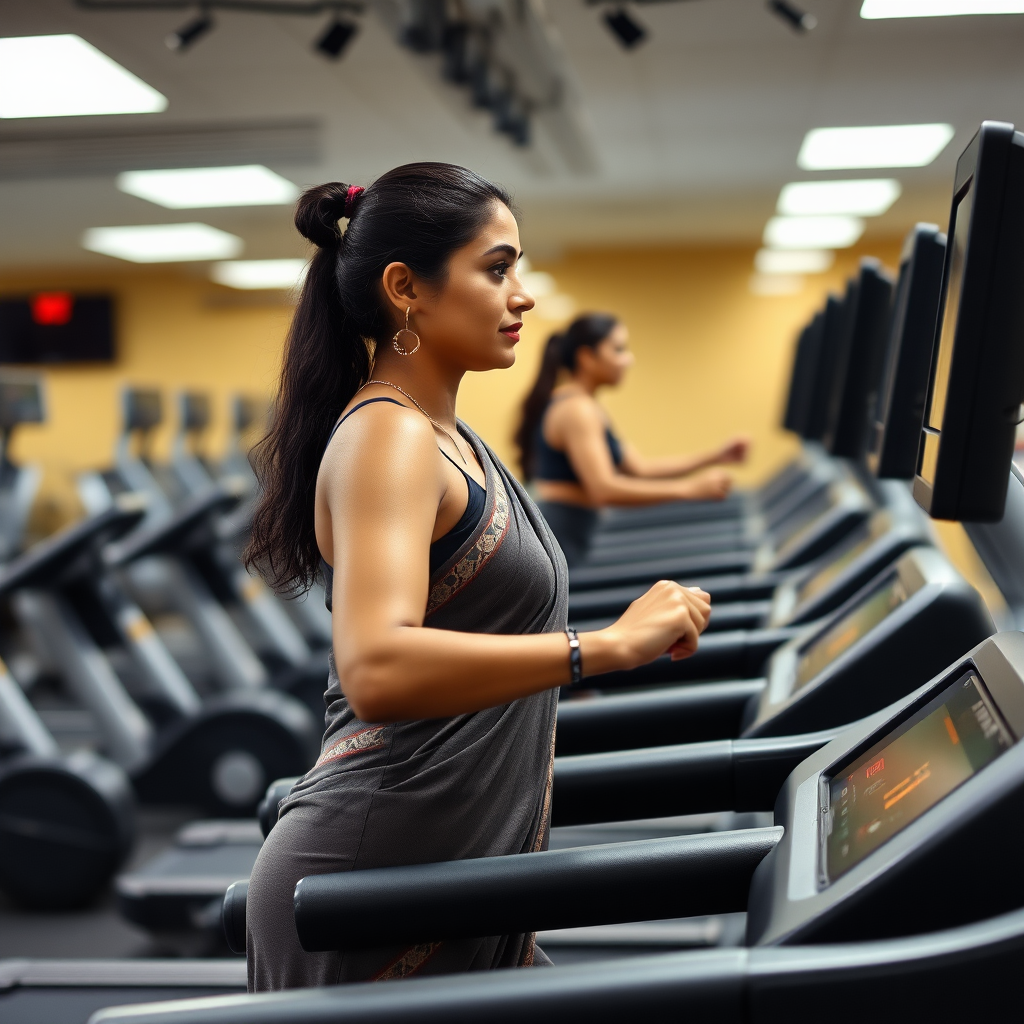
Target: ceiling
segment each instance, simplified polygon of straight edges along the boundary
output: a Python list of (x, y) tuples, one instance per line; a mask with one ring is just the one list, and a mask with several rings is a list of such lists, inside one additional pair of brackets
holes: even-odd
[(441, 83), (433, 57), (417, 57), (396, 43), (383, 18), (370, 11), (344, 59), (331, 63), (310, 50), (327, 18), (218, 12), (216, 30), (185, 52), (168, 51), (163, 38), (190, 17), (186, 10), (96, 11), (77, 8), (71, 0), (0, 0), (0, 36), (75, 32), (168, 96), (168, 109), (161, 114), (0, 121), (0, 266), (113, 266), (116, 261), (81, 250), (78, 239), (91, 226), (201, 220), (242, 236), (249, 259), (303, 254), (286, 207), (173, 212), (116, 191), (113, 172), (131, 160), (140, 167), (259, 161), (303, 185), (331, 179), (364, 184), (393, 165), (423, 158), (463, 163), (512, 188), (522, 209), (526, 249), (542, 258), (567, 247), (615, 244), (756, 242), (782, 185), (791, 180), (856, 176), (848, 172), (810, 174), (797, 170), (796, 155), (806, 130), (819, 126), (949, 121), (957, 128), (954, 140), (930, 167), (896, 171), (905, 193), (887, 214), (868, 223), (871, 234), (899, 234), (919, 218), (944, 221), (955, 158), (984, 117), (1024, 123), (1024, 16), (862, 21), (859, 0), (800, 0), (819, 20), (814, 31), (799, 36), (766, 10), (763, 0), (706, 0), (633, 6), (630, 12), (650, 30), (646, 42), (625, 52), (603, 27), (599, 9), (578, 0), (546, 0), (547, 13), (560, 38), (595, 164), (590, 170), (572, 171), (543, 137), (525, 154), (491, 131), (488, 116), (471, 110), (464, 93)]

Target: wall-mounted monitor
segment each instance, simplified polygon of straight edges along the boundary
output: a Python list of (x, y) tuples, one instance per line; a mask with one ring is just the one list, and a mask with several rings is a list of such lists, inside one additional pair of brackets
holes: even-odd
[(0, 298), (0, 364), (53, 364), (114, 361), (115, 356), (114, 318), (113, 301), (109, 296), (79, 295), (62, 291), (53, 291), (24, 296)]
[(891, 306), (892, 282), (876, 259), (863, 259), (858, 274), (847, 292), (844, 328), (834, 381), (828, 426), (822, 442), (832, 455), (858, 460), (864, 457), (867, 425), (880, 379)]
[(914, 498), (933, 518), (982, 522), (998, 521), (1003, 517), (1010, 464), (1024, 391), (1024, 136), (1010, 124), (985, 121), (957, 162), (945, 260), (943, 287), (914, 484)]
[(790, 381), (790, 387), (783, 419), (783, 427), (802, 437), (805, 431), (808, 411), (810, 404), (810, 392), (814, 384), (820, 346), (822, 323), (822, 314), (818, 313), (801, 331), (795, 352)]
[(913, 479), (915, 470), (941, 286), (946, 237), (935, 224), (917, 224), (907, 236), (903, 250), (883, 376), (872, 419), (867, 464), (876, 477), (884, 479)]
[(825, 433), (828, 424), (829, 402), (833, 387), (844, 321), (845, 301), (836, 296), (830, 295), (822, 312), (821, 336), (818, 361), (808, 409), (804, 439), (811, 441), (820, 441)]

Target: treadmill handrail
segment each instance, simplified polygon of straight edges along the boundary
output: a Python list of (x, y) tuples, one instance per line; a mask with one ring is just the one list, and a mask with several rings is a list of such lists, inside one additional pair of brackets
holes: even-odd
[(302, 947), (310, 952), (423, 942), (619, 922), (660, 919), (744, 910), (754, 869), (782, 838), (781, 826), (532, 853), (307, 876), (297, 882), (294, 897), (296, 927)]
[(732, 810), (771, 810), (786, 779), (800, 763), (836, 737), (838, 729), (790, 737), (724, 740), (555, 758), (552, 806), (552, 825), (560, 826)]
[[(483, 1020), (491, 1024), (562, 1024), (571, 1018), (601, 1024), (641, 1019), (713, 1020), (717, 1022), (819, 1019), (823, 1007), (849, 1007), (860, 1017), (867, 991), (877, 1008), (892, 1012), (886, 1018), (950, 1020), (1001, 1020), (1018, 998), (1019, 963), (1024, 951), (1024, 912), (1023, 908), (976, 924), (924, 935), (867, 942), (810, 946), (699, 950), (531, 971), (474, 972), (452, 977), (412, 978), (391, 986), (375, 982), (236, 997), (218, 997), (109, 1008), (93, 1015), (88, 1024), (292, 1024), (434, 1024), (475, 1024)], [(834, 1019), (853, 1020), (853, 1011)]]
[(235, 490), (218, 485), (209, 491), (195, 498), (190, 499), (169, 519), (139, 531), (120, 543), (109, 545), (105, 557), (107, 564), (113, 567), (121, 567), (148, 555), (165, 553), (174, 550), (188, 539), (194, 530), (215, 517), (235, 507), (241, 499), (241, 494)]
[(27, 587), (46, 589), (46, 585), (38, 577), (52, 575), (55, 580), (63, 579), (78, 557), (122, 535), (135, 526), (144, 517), (146, 506), (145, 498), (136, 494), (120, 495), (111, 506), (102, 512), (77, 523), (40, 542), (8, 565), (0, 574), (0, 595)]

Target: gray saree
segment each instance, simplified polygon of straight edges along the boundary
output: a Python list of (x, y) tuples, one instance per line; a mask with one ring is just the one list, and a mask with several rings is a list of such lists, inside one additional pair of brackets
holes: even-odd
[[(358, 721), (344, 698), (332, 656), (326, 695), (326, 728), (319, 760), (282, 803), (279, 820), (263, 847), (251, 875), (247, 904), (248, 989), (259, 991), (546, 963), (531, 935), (510, 935), (343, 953), (307, 953), (298, 945), (292, 909), (293, 888), (302, 876), (347, 870), (539, 851), (547, 847), (557, 689), (475, 713), (440, 719), (379, 724)], [(516, 480), (476, 435), (460, 422), (459, 429), (475, 450), (486, 472), (486, 504), (472, 536), (432, 574), (425, 627), (503, 635), (554, 632), (566, 628), (567, 572), (562, 554), (536, 507)]]

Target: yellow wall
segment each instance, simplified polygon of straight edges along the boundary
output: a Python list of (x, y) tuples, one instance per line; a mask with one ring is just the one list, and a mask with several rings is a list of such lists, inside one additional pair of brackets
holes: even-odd
[[(736, 474), (744, 484), (762, 479), (794, 453), (795, 441), (778, 428), (796, 335), (831, 289), (839, 291), (867, 252), (895, 269), (902, 243), (897, 239), (841, 253), (829, 273), (807, 277), (802, 292), (789, 296), (758, 297), (749, 290), (754, 252), (752, 248), (664, 248), (589, 250), (570, 254), (560, 262), (536, 267), (552, 274), (560, 291), (574, 298), (577, 311), (596, 310), (614, 313), (628, 325), (637, 362), (623, 386), (601, 396), (619, 431), (644, 453), (653, 456), (710, 449), (736, 433), (747, 433), (755, 440), (751, 462)], [(503, 374), (470, 375), (460, 396), (460, 413), (512, 464), (514, 454), (509, 441), (516, 415), (516, 405), (532, 381), (547, 334), (562, 324), (528, 317), (515, 368)]]
[[(644, 452), (655, 455), (709, 448), (737, 432), (749, 433), (756, 441), (750, 466), (738, 474), (744, 482), (761, 479), (793, 452), (793, 442), (776, 427), (790, 364), (794, 336), (830, 288), (839, 288), (855, 267), (862, 250), (842, 252), (830, 273), (808, 277), (800, 295), (758, 298), (749, 291), (753, 248), (593, 249), (569, 254), (559, 262), (537, 267), (553, 274), (559, 290), (575, 299), (576, 308), (612, 311), (629, 325), (638, 362), (623, 387), (604, 398), (618, 429)], [(47, 369), (49, 423), (20, 429), (14, 448), (14, 458), (41, 462), (46, 470), (43, 497), (35, 521), (42, 533), (78, 515), (72, 480), (78, 471), (109, 463), (119, 428), (118, 393), (125, 383), (162, 386), (168, 396), (181, 387), (205, 388), (214, 395), (216, 418), (209, 449), (217, 453), (223, 444), (229, 396), (236, 390), (271, 393), (291, 308), (272, 297), (233, 292), (173, 270), (118, 269), (106, 275), (50, 272), (0, 278), (0, 294), (59, 288), (113, 292), (117, 300), (119, 359), (113, 367)], [(520, 401), (532, 379), (546, 334), (562, 324), (529, 316), (516, 366), (508, 372), (469, 376), (460, 398), (460, 414), (512, 464), (510, 437)], [(870, 247), (890, 267), (896, 263), (899, 241)], [(171, 424), (156, 437), (156, 452), (167, 451)]]

